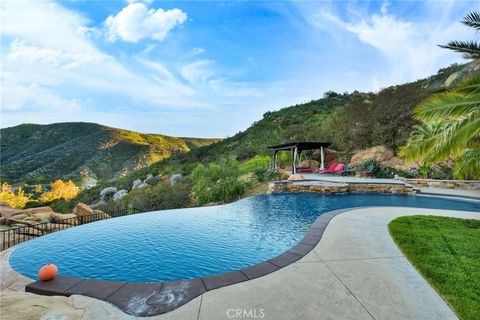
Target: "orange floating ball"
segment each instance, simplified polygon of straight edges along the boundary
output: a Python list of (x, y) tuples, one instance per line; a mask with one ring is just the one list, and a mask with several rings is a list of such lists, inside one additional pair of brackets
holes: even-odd
[(56, 265), (54, 264), (46, 264), (39, 270), (38, 275), (40, 280), (44, 281), (48, 281), (53, 279), (57, 274), (58, 270)]

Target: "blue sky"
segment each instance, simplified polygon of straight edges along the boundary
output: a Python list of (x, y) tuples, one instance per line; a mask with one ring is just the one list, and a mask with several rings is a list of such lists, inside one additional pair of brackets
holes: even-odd
[(47, 123), (71, 121), (87, 121), (144, 132), (181, 136), (226, 137), (246, 128), (266, 112), (321, 97), (325, 91), (377, 91), (382, 88), (428, 76), (451, 63), (463, 61), (460, 55), (436, 47), (453, 39), (471, 39), (476, 35), (457, 22), (470, 11), (476, 9), (474, 1), (322, 1), (228, 1), (103, 1), (3, 0), (1, 4), (1, 47), (2, 53), (1, 128), (24, 123)]

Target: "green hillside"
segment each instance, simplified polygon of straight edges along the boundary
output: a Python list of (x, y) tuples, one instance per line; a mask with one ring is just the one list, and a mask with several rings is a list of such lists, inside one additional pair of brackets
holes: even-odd
[[(454, 65), (440, 70), (436, 75), (410, 83), (388, 87), (376, 93), (364, 93), (360, 92), (346, 93), (326, 92), (324, 98), (274, 111), (265, 113), (262, 119), (254, 123), (248, 129), (218, 143), (194, 150), (178, 157), (179, 162), (214, 161), (224, 157), (234, 157), (241, 161), (257, 155), (266, 154), (265, 146), (275, 144), (294, 141), (332, 141), (332, 148), (339, 151), (346, 161), (356, 151), (377, 145), (384, 144), (389, 146), (396, 150), (406, 142), (416, 121), (412, 118), (411, 109), (433, 93), (445, 89), (458, 83), (474, 73), (480, 71), (480, 65), (478, 61), (463, 65)], [(153, 167), (165, 165), (159, 163)]]
[(68, 179), (78, 179), (82, 173), (98, 179), (107, 180), (128, 174), (135, 170), (142, 168), (169, 157), (174, 153), (183, 152), (218, 141), (217, 139), (181, 138), (166, 136), (158, 134), (144, 134), (131, 131), (113, 128), (92, 123), (59, 123), (47, 125), (25, 124), (9, 128), (1, 129), (1, 179), (11, 182), (49, 182), (57, 178)]
[[(418, 123), (412, 118), (412, 109), (420, 102), (434, 93), (447, 89), (474, 74), (480, 72), (480, 61), (475, 61), (469, 64), (455, 65), (441, 69), (433, 76), (413, 82), (389, 87), (374, 93), (365, 93), (356, 91), (352, 93), (344, 93), (326, 92), (321, 99), (265, 113), (262, 119), (254, 123), (247, 129), (217, 143), (194, 149), (189, 152), (176, 155), (145, 168), (121, 180), (118, 184), (125, 186), (135, 179), (143, 177), (147, 174), (178, 173), (189, 175), (197, 163), (218, 162), (223, 159), (236, 159), (244, 164), (255, 157), (256, 161), (261, 156), (270, 156), (264, 146), (294, 141), (327, 141), (332, 142), (331, 148), (339, 152), (341, 160), (349, 162), (352, 154), (359, 150), (382, 144), (389, 146), (395, 150), (405, 144), (412, 131), (412, 126)], [(268, 162), (268, 157), (263, 157), (263, 163)]]

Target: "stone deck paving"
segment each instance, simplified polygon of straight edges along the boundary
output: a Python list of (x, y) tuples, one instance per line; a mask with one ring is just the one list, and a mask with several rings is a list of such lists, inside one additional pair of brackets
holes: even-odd
[[(465, 218), (480, 219), (480, 213), (470, 212), (391, 207), (376, 207), (356, 209), (337, 215), (329, 224), (321, 240), (313, 250), (299, 261), (263, 277), (207, 292), (191, 301), (182, 307), (164, 315), (153, 317), (152, 319), (212, 320), (217, 319), (239, 319), (234, 316), (238, 309), (245, 315), (263, 315), (262, 319), (390, 319), (457, 319), (455, 314), (406, 259), (394, 243), (388, 232), (387, 226), (389, 222), (399, 216), (412, 215), (435, 215)], [(82, 310), (82, 319), (133, 319), (110, 304), (83, 296), (73, 295), (70, 299), (73, 308)], [(46, 300), (52, 297), (41, 297)]]

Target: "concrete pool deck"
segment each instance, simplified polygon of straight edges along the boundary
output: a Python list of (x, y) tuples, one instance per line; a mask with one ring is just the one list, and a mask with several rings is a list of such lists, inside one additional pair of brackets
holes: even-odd
[[(154, 319), (238, 319), (241, 314), (243, 318), (282, 319), (458, 319), (441, 298), (429, 285), (407, 260), (394, 243), (388, 232), (387, 226), (389, 222), (399, 216), (412, 215), (434, 215), (476, 219), (480, 219), (480, 214), (473, 212), (391, 207), (371, 207), (369, 208), (353, 209), (335, 216), (328, 225), (320, 241), (313, 250), (300, 260), (284, 268), (262, 277), (233, 285), (206, 292), (183, 306), (169, 313), (151, 318)], [(133, 319), (115, 307), (105, 302), (82, 296), (74, 295), (68, 298), (71, 308), (82, 310), (82, 319)], [(8, 308), (14, 308), (15, 302), (10, 302)], [(51, 300), (53, 305), (54, 297), (41, 297)], [(40, 296), (32, 295), (35, 299)]]

